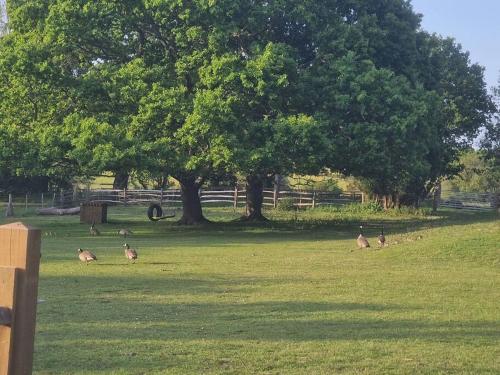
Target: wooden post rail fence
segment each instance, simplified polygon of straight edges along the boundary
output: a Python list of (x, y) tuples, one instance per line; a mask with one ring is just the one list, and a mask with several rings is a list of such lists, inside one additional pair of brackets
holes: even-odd
[(38, 277), (40, 260), (41, 234), (39, 230), (20, 223), (7, 224), (0, 227), (0, 375), (28, 375), (32, 373), (38, 285)]
[[(94, 202), (106, 203), (110, 205), (120, 204), (125, 206), (151, 204), (182, 205), (181, 193), (179, 189), (139, 190), (94, 189), (92, 190), (75, 190), (60, 192), (57, 200), (56, 194), (29, 194), (24, 193), (16, 194), (0, 194), (0, 205), (11, 208), (5, 211), (9, 215), (13, 214), (14, 205), (23, 203), (27, 212), (30, 208), (36, 210), (52, 205), (59, 208), (78, 207), (83, 203)], [(317, 190), (281, 190), (276, 188), (263, 190), (263, 206), (268, 207), (279, 208), (282, 201), (286, 207), (290, 205), (301, 208), (314, 208), (332, 205), (342, 205), (356, 202), (361, 203), (369, 202), (361, 192), (333, 192)], [(498, 209), (500, 200), (498, 193), (463, 193), (447, 191), (443, 191), (438, 206), (457, 209), (489, 211)], [(246, 200), (246, 190), (237, 187), (232, 187), (208, 189), (200, 189), (199, 193), (202, 205), (209, 204), (224, 205), (236, 209), (243, 206)], [(52, 203), (48, 198), (52, 195)]]

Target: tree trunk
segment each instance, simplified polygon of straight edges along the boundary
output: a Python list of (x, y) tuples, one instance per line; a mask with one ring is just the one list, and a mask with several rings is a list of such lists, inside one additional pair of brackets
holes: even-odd
[(127, 189), (128, 187), (129, 178), (129, 174), (126, 172), (116, 172), (116, 173), (113, 184), (113, 189), (121, 189), (119, 190)]
[(246, 215), (242, 220), (249, 221), (267, 221), (268, 219), (264, 217), (262, 213), (263, 197), (263, 189), (264, 185), (262, 177), (257, 175), (249, 175), (246, 179)]
[(394, 203), (394, 207), (398, 209), (402, 208), (401, 207), (400, 197), (400, 193), (398, 192), (394, 194), (394, 200), (393, 198)]
[(435, 213), (436, 213), (440, 204), (441, 192), (441, 182), (439, 182), (437, 186), (435, 188), (433, 193), (432, 212)]
[(195, 178), (187, 178), (179, 180), (181, 187), (181, 194), (183, 205), (183, 214), (178, 223), (182, 225), (194, 225), (201, 224), (209, 222), (203, 215), (199, 192), (200, 185)]
[(392, 196), (388, 194), (384, 194), (383, 197), (383, 204), (384, 210), (390, 210), (388, 209), (392, 208)]

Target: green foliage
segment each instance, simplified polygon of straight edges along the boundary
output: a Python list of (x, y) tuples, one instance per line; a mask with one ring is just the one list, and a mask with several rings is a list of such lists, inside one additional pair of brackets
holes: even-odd
[(382, 212), (383, 208), (378, 203), (374, 202), (369, 202), (364, 204), (358, 203), (350, 203), (345, 205), (339, 206), (335, 206), (330, 209), (341, 213), (352, 214), (373, 214)]
[[(0, 39), (0, 133), (4, 139), (1, 152), (0, 173), (15, 175), (46, 175), (62, 180), (95, 175), (107, 171), (128, 175), (132, 171), (160, 176), (168, 174), (184, 183), (200, 185), (215, 175), (238, 174), (254, 176), (261, 181), (275, 174), (316, 174), (326, 167), (358, 177), (370, 192), (378, 195), (405, 194), (414, 200), (426, 194), (442, 176), (457, 174), (457, 154), (474, 138), (494, 108), (485, 88), (482, 68), (469, 62), (468, 55), (453, 41), (420, 31), (420, 17), (414, 13), (410, 3), (402, 0), (368, 1), (293, 0), (268, 2), (228, 1), (103, 1), (9, 1), (10, 33)], [(22, 157), (15, 157), (17, 150), (23, 150)]]
[(493, 165), (494, 163), (492, 159), (487, 158), (485, 154), (474, 150), (470, 150), (461, 154), (460, 163), (463, 168), (459, 175), (448, 181), (447, 182), (453, 190), (456, 190), (466, 192), (491, 192), (500, 191), (500, 170)]
[(284, 198), (279, 200), (277, 205), (277, 209), (284, 211), (291, 211), (296, 210), (294, 203), (296, 201), (292, 198)]

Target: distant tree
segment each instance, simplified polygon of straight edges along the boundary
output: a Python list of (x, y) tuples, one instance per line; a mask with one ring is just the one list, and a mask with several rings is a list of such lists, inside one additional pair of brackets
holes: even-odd
[(500, 168), (494, 168), (493, 159), (487, 157), (485, 152), (471, 149), (462, 154), (459, 161), (462, 168), (462, 172), (449, 181), (450, 186), (457, 190), (465, 192), (491, 192), (500, 191)]
[(461, 169), (458, 160), (461, 153), (471, 147), (473, 141), (478, 136), (481, 129), (489, 123), (489, 118), (496, 109), (491, 97), (488, 93), (484, 79), (484, 68), (476, 64), (471, 64), (468, 52), (464, 52), (461, 46), (452, 39), (420, 32), (417, 39), (418, 56), (416, 78), (426, 90), (434, 91), (440, 98), (439, 120), (435, 122), (436, 135), (428, 144), (429, 150), (427, 158), (431, 168), (428, 174), (414, 176), (407, 187), (407, 196), (411, 202), (416, 203), (431, 191), (436, 188), (442, 179), (452, 177), (459, 174)]
[[(301, 78), (298, 72), (297, 52), (287, 45), (270, 42), (261, 47), (255, 43), (242, 59), (241, 53), (226, 54), (218, 59), (213, 59), (211, 64), (202, 70), (201, 79), (209, 89), (221, 93), (220, 101), (230, 100), (233, 104), (226, 115), (227, 128), (233, 127), (230, 147), (233, 152), (230, 168), (235, 173), (244, 175), (246, 184), (247, 210), (246, 220), (265, 220), (262, 214), (263, 192), (264, 184), (277, 174), (318, 172), (323, 166), (328, 143), (321, 121), (301, 112), (301, 108), (297, 105)], [(225, 119), (218, 119), (219, 123)]]
[[(500, 192), (500, 79), (499, 82), (499, 86), (494, 89), (494, 97), (496, 108), (496, 110), (486, 127), (484, 135), (481, 144), (482, 156), (485, 164), (484, 177), (487, 181), (488, 189), (492, 191)], [(500, 203), (500, 198), (498, 202)]]
[(407, 79), (386, 69), (377, 69), (370, 60), (361, 60), (352, 52), (342, 59), (333, 60), (321, 77), (328, 82), (321, 93), (330, 100), (324, 104), (322, 110), (330, 115), (334, 151), (330, 160), (330, 167), (345, 174), (357, 177), (362, 183), (365, 190), (384, 203), (386, 208), (399, 203), (399, 199), (412, 176), (427, 174), (430, 168), (427, 158), (429, 140), (436, 138), (434, 119), (437, 96), (425, 91), (422, 87), (414, 88)]
[(9, 176), (48, 176), (53, 186), (65, 187), (78, 172), (75, 163), (67, 158), (61, 146), (63, 142), (56, 134), (49, 134), (46, 130), (56, 123), (61, 123), (71, 106), (71, 99), (48, 82), (44, 77), (57, 74), (57, 68), (50, 64), (44, 64), (40, 61), (46, 61), (47, 53), (38, 34), (34, 31), (23, 35), (10, 33), (0, 38), (0, 141), (1, 145), (0, 154), (0, 173)]

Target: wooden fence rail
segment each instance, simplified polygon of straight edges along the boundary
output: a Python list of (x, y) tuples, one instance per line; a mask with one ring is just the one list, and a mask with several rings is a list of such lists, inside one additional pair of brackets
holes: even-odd
[[(41, 194), (37, 196), (14, 194), (14, 203), (18, 212), (23, 205), (26, 213), (30, 207), (40, 208), (49, 207), (65, 208), (77, 206), (84, 202), (92, 201), (112, 204), (135, 205), (154, 203), (170, 205), (182, 205), (181, 193), (180, 189), (150, 190), (136, 190), (94, 189), (92, 190), (84, 190), (64, 191)], [(263, 206), (268, 207), (278, 207), (283, 204), (304, 208), (313, 208), (331, 205), (340, 205), (363, 201), (362, 192), (349, 192), (337, 193), (325, 191), (308, 191), (265, 189), (263, 196)], [(444, 191), (440, 202), (441, 207), (469, 210), (492, 210), (498, 206), (498, 194), (490, 193), (479, 194), (475, 193), (460, 193)], [(245, 189), (236, 189), (225, 188), (221, 189), (200, 189), (200, 202), (205, 205), (215, 204), (232, 206), (234, 209), (245, 204), (246, 194)], [(9, 195), (0, 195), (0, 203), (6, 203)]]

